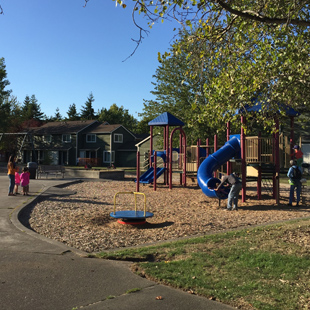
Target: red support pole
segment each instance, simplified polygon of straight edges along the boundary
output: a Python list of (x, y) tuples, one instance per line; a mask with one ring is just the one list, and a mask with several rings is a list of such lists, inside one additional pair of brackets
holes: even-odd
[[(176, 130), (180, 130), (180, 132), (183, 136), (183, 149), (184, 147), (183, 151), (182, 149), (184, 158), (183, 161), (183, 170), (182, 172), (184, 188), (186, 185), (186, 136), (184, 130), (183, 131), (182, 127), (180, 127), (178, 128), (173, 129), (170, 135), (170, 145), (172, 146), (173, 136), (173, 135)], [(172, 171), (169, 171), (169, 189), (172, 189)], [(169, 151), (170, 154), (169, 155), (170, 161), (169, 159), (170, 165), (171, 167), (172, 165), (172, 147), (171, 147)]]
[(157, 172), (157, 153), (158, 152), (154, 151), (154, 158), (153, 156), (154, 160), (153, 163), (154, 169), (154, 173), (153, 188), (155, 192), (157, 189), (157, 180), (156, 176)]
[[(153, 126), (150, 126), (150, 157), (152, 156), (153, 148)], [(151, 163), (151, 158), (149, 158), (149, 162)]]
[[(182, 154), (183, 150), (184, 152), (183, 147), (183, 137), (180, 131), (179, 138), (179, 154)], [(181, 165), (182, 161), (180, 156), (179, 155), (178, 164), (178, 169), (183, 168)], [(180, 185), (184, 184), (183, 183), (183, 177), (184, 176), (180, 175)], [(185, 151), (186, 153), (186, 150)]]
[(187, 145), (186, 136), (184, 132), (182, 133), (184, 134), (183, 141), (183, 146), (184, 150), (183, 155), (184, 153), (183, 157), (184, 155), (183, 164), (183, 182), (185, 188), (186, 186), (186, 166), (187, 162), (186, 157), (186, 143)]
[[(218, 142), (217, 135), (214, 135), (214, 154), (217, 150), (218, 146)], [(217, 175), (217, 171), (214, 171), (214, 176), (216, 179)]]
[[(243, 126), (241, 126), (241, 161), (242, 179), (242, 202), (245, 202), (246, 200), (246, 159), (245, 140), (245, 134)], [(241, 116), (241, 124), (244, 125), (245, 125), (246, 121), (244, 116)]]
[(166, 126), (164, 126), (163, 130), (164, 128), (163, 139), (164, 139), (163, 144), (163, 148), (165, 151), (166, 147)]
[(197, 172), (200, 164), (199, 160), (200, 158), (200, 151), (201, 139), (198, 139), (197, 142), (197, 150), (196, 154), (197, 158)]
[(261, 132), (259, 132), (258, 135), (258, 163), (259, 161), (258, 171), (257, 188), (258, 200), (261, 200), (261, 191), (262, 175), (262, 171), (261, 162), (262, 164), (261, 157)]
[[(170, 169), (168, 174), (169, 180), (169, 189), (172, 189), (172, 169)], [(172, 149), (170, 146), (169, 153), (169, 158), (171, 158), (171, 165), (169, 166), (172, 166)]]
[(275, 119), (276, 124), (275, 143), (275, 173), (274, 177), (275, 187), (274, 185), (275, 190), (274, 197), (275, 195), (276, 202), (279, 206), (279, 185), (280, 171), (280, 167), (279, 148), (279, 121), (277, 117), (276, 116), (276, 121)]
[[(227, 175), (230, 175), (232, 173), (231, 168), (231, 163), (228, 159), (227, 164)], [(227, 141), (231, 140), (230, 139), (230, 122), (227, 122)]]
[(214, 135), (214, 154), (217, 150), (218, 146), (218, 142), (217, 135)]
[(140, 172), (140, 153), (138, 150), (137, 154), (136, 167), (137, 165), (136, 174), (136, 192), (139, 192), (139, 188)]
[(169, 125), (166, 125), (166, 138), (165, 136), (166, 140), (166, 163), (165, 180), (165, 184), (168, 185), (168, 176), (169, 170), (172, 168), (170, 167), (169, 166), (169, 148), (172, 148), (172, 144), (170, 147), (169, 144)]
[(290, 150), (291, 160), (295, 159), (294, 158), (294, 154), (293, 150), (294, 144), (294, 118), (292, 115), (290, 118)]
[(272, 194), (274, 199), (276, 199), (276, 179), (275, 172), (276, 154), (275, 156), (276, 148), (276, 137), (274, 132), (272, 135), (272, 163), (274, 168), (272, 178), (272, 182), (273, 192)]
[(206, 159), (209, 155), (209, 138), (207, 138), (206, 141)]

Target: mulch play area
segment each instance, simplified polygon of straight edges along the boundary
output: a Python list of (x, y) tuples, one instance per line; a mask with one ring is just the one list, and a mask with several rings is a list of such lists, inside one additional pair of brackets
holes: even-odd
[[(114, 195), (118, 192), (132, 192), (136, 190), (136, 183), (130, 180), (118, 181), (82, 182), (71, 185), (67, 188), (77, 193), (67, 197), (53, 197), (37, 204), (33, 209), (30, 220), (31, 227), (37, 232), (47, 237), (64, 243), (72, 247), (91, 253), (111, 249), (151, 244), (155, 242), (205, 234), (239, 228), (243, 228), (280, 221), (310, 216), (310, 208), (307, 204), (308, 193), (304, 193), (305, 198), (301, 207), (288, 207), (289, 186), (281, 184), (280, 195), (280, 205), (277, 207), (275, 200), (263, 190), (263, 200), (257, 200), (256, 183), (247, 183), (247, 201), (243, 204), (240, 197), (238, 211), (225, 212), (226, 200), (221, 201), (220, 207), (218, 200), (209, 198), (203, 194), (200, 188), (195, 184), (191, 184), (187, 187), (175, 186), (170, 190), (162, 184), (158, 185), (157, 191), (153, 191), (153, 186), (140, 186), (140, 191), (146, 195), (147, 210), (154, 214), (145, 224), (136, 226), (119, 224), (110, 214), (114, 207)], [(116, 210), (134, 210), (134, 195), (119, 194), (116, 201)], [(139, 210), (143, 210), (143, 196), (137, 195), (137, 205)]]

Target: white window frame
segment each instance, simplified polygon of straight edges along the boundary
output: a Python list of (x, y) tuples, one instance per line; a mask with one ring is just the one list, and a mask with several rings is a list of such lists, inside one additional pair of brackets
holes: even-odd
[[(62, 137), (62, 142), (66, 143), (70, 143), (71, 141), (71, 134), (63, 134)], [(65, 137), (68, 138), (69, 136), (69, 139), (67, 139), (69, 140), (65, 139)]]
[(121, 134), (115, 133), (114, 136), (114, 143), (123, 143), (123, 134)]
[[(103, 162), (106, 163), (114, 163), (115, 161), (115, 151), (103, 151)], [(112, 152), (112, 158), (110, 162), (110, 159), (111, 154)], [(109, 157), (108, 155), (109, 153)]]
[(52, 135), (44, 135), (43, 137), (43, 141), (48, 143), (52, 142)]
[[(96, 143), (96, 134), (87, 134), (86, 137), (86, 142), (89, 143)], [(91, 138), (91, 140), (89, 140), (89, 138), (90, 136)], [(94, 140), (92, 140), (93, 136), (94, 138)]]

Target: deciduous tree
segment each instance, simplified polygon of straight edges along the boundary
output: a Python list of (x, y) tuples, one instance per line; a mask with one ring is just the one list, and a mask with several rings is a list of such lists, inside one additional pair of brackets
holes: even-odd
[(128, 110), (123, 107), (124, 106), (118, 107), (115, 103), (111, 105), (109, 109), (103, 108), (98, 112), (98, 120), (103, 122), (107, 121), (109, 124), (120, 124), (124, 126), (126, 128), (132, 131), (136, 132), (137, 126), (138, 121), (131, 115), (130, 115)]
[[(245, 0), (230, 1), (218, 0), (193, 0), (151, 1), (141, 0), (135, 2), (134, 13), (144, 14), (151, 28), (157, 22), (167, 19), (176, 19), (187, 33), (179, 40), (175, 40), (171, 51), (159, 56), (160, 61), (183, 53), (187, 53), (188, 77), (196, 80), (199, 76), (208, 74), (208, 78), (203, 86), (204, 104), (199, 106), (201, 110), (200, 118), (208, 120), (210, 126), (219, 128), (223, 120), (236, 121), (236, 111), (248, 105), (253, 105), (253, 98), (259, 96), (262, 107), (262, 113), (258, 113), (251, 117), (253, 123), (263, 124), (266, 130), (274, 128), (274, 116), (276, 112), (281, 121), (285, 122), (284, 109), (279, 109), (279, 105), (289, 105), (297, 110), (310, 109), (310, 95), (308, 91), (310, 84), (309, 38), (310, 12), (308, 1), (284, 0), (280, 1), (268, 0), (256, 1)], [(124, 1), (115, 0), (118, 4), (126, 6)], [(196, 100), (193, 107), (198, 106)]]

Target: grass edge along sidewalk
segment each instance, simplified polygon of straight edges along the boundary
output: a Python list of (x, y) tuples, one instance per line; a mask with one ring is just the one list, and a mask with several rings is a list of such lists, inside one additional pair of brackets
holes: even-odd
[(142, 276), (167, 285), (181, 289), (190, 293), (200, 295), (242, 309), (310, 309), (310, 218), (289, 221), (284, 223), (221, 233), (153, 246), (98, 253), (96, 256), (101, 258), (133, 261), (133, 270)]

